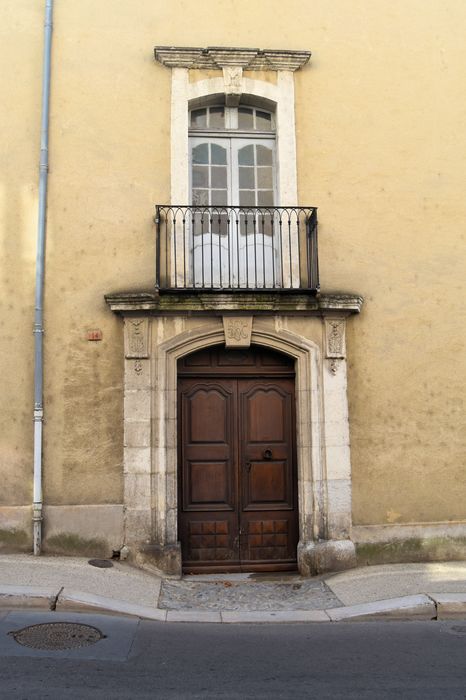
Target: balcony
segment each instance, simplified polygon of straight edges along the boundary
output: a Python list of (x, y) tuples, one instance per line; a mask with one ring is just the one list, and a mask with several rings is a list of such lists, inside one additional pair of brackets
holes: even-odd
[(306, 292), (315, 295), (319, 289), (317, 230), (317, 209), (313, 207), (254, 207), (157, 205), (155, 221), (157, 229), (156, 252), (156, 287), (161, 291), (237, 292), (284, 291)]

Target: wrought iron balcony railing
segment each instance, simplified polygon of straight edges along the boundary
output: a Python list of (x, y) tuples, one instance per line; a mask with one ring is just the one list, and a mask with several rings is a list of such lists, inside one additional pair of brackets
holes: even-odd
[(316, 293), (319, 287), (317, 232), (317, 209), (313, 207), (270, 207), (192, 206), (157, 205), (155, 218), (157, 230), (156, 286), (162, 290), (221, 291), (298, 290)]

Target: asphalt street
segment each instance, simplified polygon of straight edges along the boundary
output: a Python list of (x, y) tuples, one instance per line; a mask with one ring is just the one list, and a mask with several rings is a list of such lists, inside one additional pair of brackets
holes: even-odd
[[(223, 698), (228, 699), (253, 698), (257, 700), (276, 698), (443, 698), (466, 698), (466, 621), (383, 622), (314, 624), (225, 625), (174, 623), (170, 624), (108, 615), (21, 611), (4, 614), (0, 620), (0, 697), (26, 700), (52, 698)], [(76, 649), (57, 651), (39, 650), (20, 645), (11, 634), (30, 625), (52, 621), (78, 622), (98, 628), (105, 637), (93, 645)]]

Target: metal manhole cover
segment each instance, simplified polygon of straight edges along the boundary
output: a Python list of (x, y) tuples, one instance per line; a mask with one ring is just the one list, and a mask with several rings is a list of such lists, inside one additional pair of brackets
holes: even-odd
[(100, 630), (92, 626), (78, 623), (58, 622), (52, 623), (45, 623), (29, 626), (20, 630), (8, 633), (22, 646), (43, 650), (64, 650), (89, 646), (106, 637)]
[(111, 561), (104, 559), (92, 559), (87, 562), (91, 565), (100, 568), (109, 568), (113, 567), (113, 563)]

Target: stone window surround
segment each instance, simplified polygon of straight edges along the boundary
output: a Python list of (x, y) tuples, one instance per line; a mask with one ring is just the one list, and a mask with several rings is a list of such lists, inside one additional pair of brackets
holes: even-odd
[[(221, 47), (209, 47), (204, 49), (179, 47), (155, 47), (155, 59), (172, 70), (171, 103), (171, 203), (181, 205), (190, 203), (189, 178), (188, 113), (190, 108), (209, 103), (214, 96), (224, 96), (227, 106), (239, 104), (240, 100), (258, 106), (263, 106), (275, 112), (277, 128), (276, 132), (278, 175), (278, 194), (280, 206), (297, 206), (297, 190), (294, 81), (292, 73), (307, 63), (311, 54), (307, 51), (291, 51), (248, 49)], [(222, 76), (193, 82), (189, 81), (189, 69), (212, 69), (222, 71)], [(277, 72), (277, 84), (244, 77), (243, 70), (252, 71), (266, 70)]]

